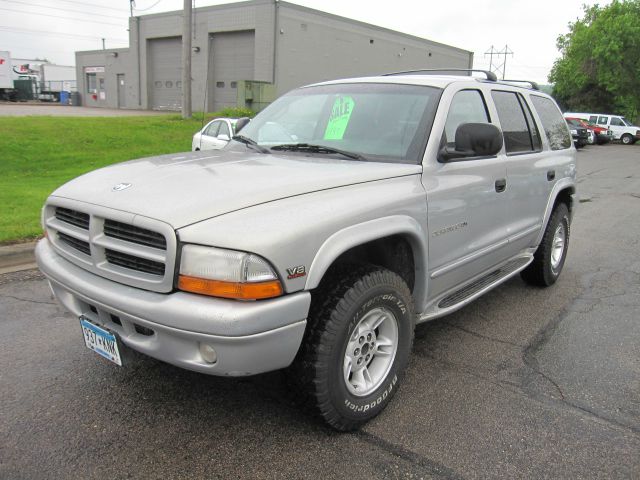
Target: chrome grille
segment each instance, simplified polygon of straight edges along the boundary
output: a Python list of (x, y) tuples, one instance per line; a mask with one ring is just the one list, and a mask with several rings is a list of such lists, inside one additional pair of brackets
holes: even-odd
[(146, 246), (163, 250), (166, 250), (166, 240), (163, 235), (157, 232), (112, 220), (106, 219), (104, 223), (104, 232), (107, 236)]
[(61, 255), (76, 265), (106, 278), (135, 287), (161, 292), (168, 292), (173, 289), (176, 249), (176, 239), (175, 232), (171, 226), (159, 221), (125, 212), (66, 199), (52, 198), (44, 208), (43, 218), (49, 240)]
[(55, 216), (57, 219), (83, 229), (88, 230), (89, 228), (90, 218), (88, 214), (65, 208), (61, 207), (56, 207), (55, 212)]
[(165, 269), (165, 265), (162, 263), (137, 257), (132, 255), (108, 249), (105, 250), (105, 255), (108, 262), (122, 267), (155, 275), (164, 275)]

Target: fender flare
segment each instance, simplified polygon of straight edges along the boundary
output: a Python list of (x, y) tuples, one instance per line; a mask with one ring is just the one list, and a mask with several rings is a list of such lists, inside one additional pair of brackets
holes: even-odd
[(564, 190), (569, 189), (574, 190), (571, 194), (572, 200), (572, 205), (570, 206), (571, 216), (573, 216), (578, 202), (577, 195), (575, 192), (576, 187), (575, 182), (572, 178), (565, 178), (560, 180), (555, 184), (551, 193), (546, 207), (541, 229), (536, 240), (535, 245), (538, 246), (542, 240), (545, 231), (559, 193)]
[(426, 294), (427, 270), (427, 237), (426, 233), (419, 223), (412, 217), (403, 215), (396, 215), (376, 219), (347, 227), (331, 235), (321, 246), (318, 250), (309, 269), (305, 290), (309, 290), (317, 287), (328, 269), (339, 256), (350, 249), (369, 242), (394, 235), (403, 235), (408, 241), (413, 251), (415, 274), (414, 297), (416, 309), (420, 309), (424, 302)]

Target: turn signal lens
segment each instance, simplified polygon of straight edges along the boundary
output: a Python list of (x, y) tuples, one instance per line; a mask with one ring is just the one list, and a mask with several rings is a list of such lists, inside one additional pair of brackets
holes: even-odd
[(276, 297), (282, 295), (283, 291), (281, 284), (278, 280), (274, 280), (265, 282), (247, 283), (240, 283), (220, 281), (180, 275), (178, 283), (178, 288), (184, 291), (218, 297), (247, 300), (256, 300)]

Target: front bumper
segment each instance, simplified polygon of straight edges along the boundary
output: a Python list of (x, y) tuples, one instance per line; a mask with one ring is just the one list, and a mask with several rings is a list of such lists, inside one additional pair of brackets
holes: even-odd
[[(46, 238), (37, 244), (36, 257), (39, 268), (47, 278), (57, 299), (76, 316), (83, 315), (117, 333), (122, 343), (139, 352), (180, 367), (213, 375), (239, 376), (256, 374), (286, 367), (292, 362), (302, 341), (311, 298), (309, 292), (300, 292), (269, 300), (249, 302), (212, 298), (183, 292), (164, 294), (134, 288), (103, 278), (78, 267), (57, 254)], [(202, 358), (199, 348), (201, 343), (212, 346), (217, 354), (217, 362), (209, 363)]]

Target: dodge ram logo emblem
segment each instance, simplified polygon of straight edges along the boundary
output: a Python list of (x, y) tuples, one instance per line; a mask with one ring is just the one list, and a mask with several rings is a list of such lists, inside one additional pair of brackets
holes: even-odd
[(112, 188), (112, 192), (113, 190), (115, 192), (124, 190), (132, 186), (132, 184), (130, 183), (119, 183)]

